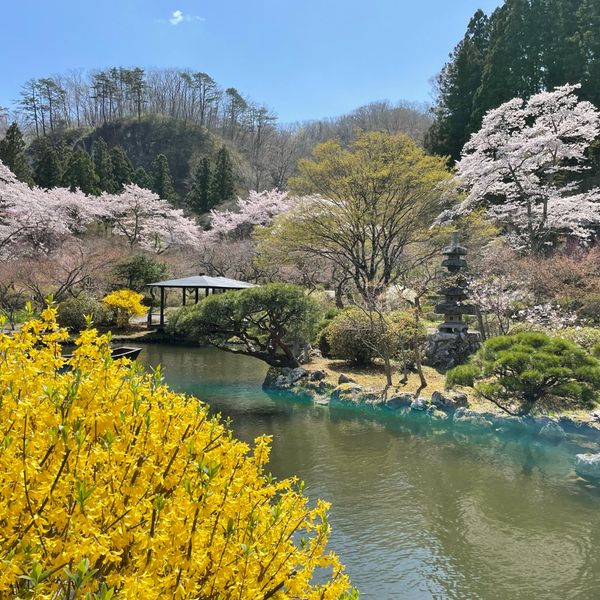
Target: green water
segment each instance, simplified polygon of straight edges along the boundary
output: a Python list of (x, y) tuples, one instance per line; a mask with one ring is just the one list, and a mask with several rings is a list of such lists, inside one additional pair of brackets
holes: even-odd
[(266, 368), (261, 362), (212, 350), (146, 345), (139, 360), (149, 365), (162, 364), (169, 384), (174, 388), (197, 396), (231, 419), (237, 436), (248, 441), (265, 432), (273, 436), (271, 471), (280, 478), (297, 473), (306, 483), (309, 496), (331, 500), (332, 548), (339, 553), (363, 599), (482, 599), (489, 600), (600, 599), (600, 489), (580, 481), (573, 472), (573, 454), (581, 449), (573, 443), (553, 444), (525, 437), (458, 431), (446, 426), (432, 426), (423, 416), (397, 418), (390, 415), (321, 407), (283, 397), (271, 398), (260, 389)]

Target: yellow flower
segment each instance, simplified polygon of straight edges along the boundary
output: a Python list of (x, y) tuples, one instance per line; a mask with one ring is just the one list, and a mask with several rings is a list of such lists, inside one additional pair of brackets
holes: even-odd
[[(92, 329), (82, 332), (68, 370), (61, 369), (60, 343), (68, 336), (56, 324), (56, 310), (48, 307), (39, 320), (27, 322), (14, 336), (0, 335), (0, 583), (0, 597), (91, 598), (152, 598), (316, 598), (337, 600), (350, 591), (350, 583), (335, 555), (325, 551), (329, 532), (326, 502), (311, 507), (295, 479), (273, 482), (264, 471), (271, 447), (267, 436), (256, 439), (253, 448), (235, 439), (221, 422), (209, 416), (206, 407), (193, 398), (175, 394), (130, 363), (110, 359), (109, 339)], [(330, 575), (325, 584), (312, 584), (314, 574), (325, 568)]]
[(125, 289), (121, 289), (111, 293), (104, 297), (103, 301), (106, 306), (114, 312), (117, 327), (123, 327), (127, 326), (132, 316), (136, 315), (141, 316), (147, 313), (147, 309), (142, 303), (143, 295), (134, 291)]

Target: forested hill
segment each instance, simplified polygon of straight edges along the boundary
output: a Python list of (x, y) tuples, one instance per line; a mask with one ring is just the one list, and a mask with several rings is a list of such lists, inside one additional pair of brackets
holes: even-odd
[(229, 143), (217, 134), (210, 132), (199, 124), (161, 115), (142, 115), (139, 119), (132, 117), (118, 118), (92, 128), (76, 128), (60, 130), (51, 135), (32, 139), (28, 151), (33, 164), (37, 161), (48, 138), (55, 147), (65, 146), (69, 149), (81, 148), (91, 155), (98, 140), (103, 140), (109, 148), (119, 147), (123, 149), (135, 169), (140, 167), (150, 175), (157, 156), (164, 155), (167, 159), (174, 189), (182, 197), (187, 193), (191, 174), (205, 156), (213, 160), (221, 147), (225, 145), (230, 155), (235, 172), (239, 174), (235, 185), (240, 189), (246, 187), (247, 183), (243, 178), (250, 170), (246, 157), (236, 150), (235, 144)]
[[(15, 120), (29, 145), (27, 155), (33, 171), (32, 177), (40, 186), (61, 185), (78, 186), (81, 176), (67, 176), (71, 154), (77, 149), (93, 155), (94, 142), (106, 143), (109, 149), (121, 148), (134, 169), (143, 169), (138, 181), (160, 177), (155, 173), (157, 156), (163, 155), (160, 171), (168, 167), (176, 200), (184, 204), (198, 177), (202, 177), (216, 168), (217, 154), (225, 147), (232, 171), (233, 189), (239, 193), (249, 189), (286, 188), (288, 178), (293, 174), (299, 159), (309, 154), (315, 144), (335, 137), (347, 143), (360, 131), (379, 130), (407, 133), (421, 144), (431, 121), (426, 106), (407, 103), (374, 102), (343, 116), (305, 123), (281, 124), (271, 109), (246, 97), (234, 88), (223, 88), (207, 74), (186, 69), (151, 69), (114, 67), (88, 73), (72, 73), (27, 81), (21, 88), (19, 101), (5, 119), (6, 127)], [(90, 173), (90, 165), (82, 165), (87, 159), (78, 152), (72, 171)], [(61, 167), (62, 177), (45, 177), (44, 172)], [(85, 186), (98, 191), (104, 189), (101, 182)], [(41, 180), (35, 173), (42, 170)]]
[(537, 92), (568, 83), (581, 85), (579, 97), (600, 106), (600, 0), (506, 0), (503, 4), (488, 17), (482, 10), (477, 11), (469, 23), (464, 37), (458, 44), (437, 79), (438, 98), (435, 108), (435, 123), (428, 135), (426, 145), (429, 150), (443, 155), (448, 154), (457, 159), (464, 144), (472, 133), (479, 129), (484, 113), (515, 97), (526, 99)]

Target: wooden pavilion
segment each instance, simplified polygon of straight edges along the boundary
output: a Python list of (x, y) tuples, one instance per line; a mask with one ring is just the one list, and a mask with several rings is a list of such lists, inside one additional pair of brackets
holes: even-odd
[[(194, 303), (198, 302), (200, 298), (200, 290), (202, 290), (205, 297), (212, 293), (222, 293), (226, 291), (246, 289), (246, 288), (257, 287), (250, 283), (223, 277), (212, 277), (204, 275), (198, 275), (185, 278), (161, 281), (148, 284), (152, 291), (156, 289), (160, 289), (159, 329), (164, 328), (165, 320), (165, 309), (168, 289), (180, 289), (182, 292), (182, 305), (185, 306), (188, 298), (188, 292), (193, 294)], [(152, 328), (152, 307), (148, 316), (148, 326)]]

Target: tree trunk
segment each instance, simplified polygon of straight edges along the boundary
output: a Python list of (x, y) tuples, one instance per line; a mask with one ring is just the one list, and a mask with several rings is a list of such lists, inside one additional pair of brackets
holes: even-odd
[[(420, 385), (416, 393), (417, 398), (419, 394), (427, 385), (427, 382), (423, 371), (419, 343), (415, 333), (413, 341), (413, 351), (415, 358), (415, 366), (417, 370), (420, 380)], [(415, 311), (415, 321), (417, 330), (420, 323), (418, 311)]]
[(391, 387), (393, 385), (392, 374), (392, 366), (390, 361), (389, 356), (385, 356), (384, 358), (383, 356), (385, 374), (386, 376), (387, 387)]

